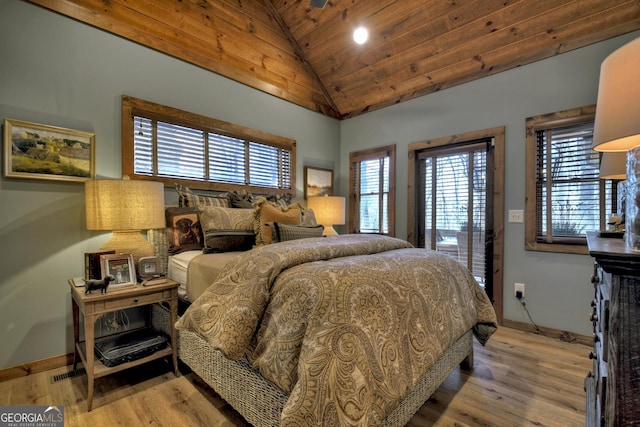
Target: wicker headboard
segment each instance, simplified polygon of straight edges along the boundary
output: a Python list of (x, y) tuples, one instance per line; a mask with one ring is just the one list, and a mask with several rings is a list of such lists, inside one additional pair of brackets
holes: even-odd
[(169, 241), (169, 234), (172, 230), (169, 228), (163, 228), (161, 229), (151, 229), (147, 230), (147, 240), (153, 245), (155, 254), (159, 258), (161, 270), (161, 273), (166, 275), (168, 271)]

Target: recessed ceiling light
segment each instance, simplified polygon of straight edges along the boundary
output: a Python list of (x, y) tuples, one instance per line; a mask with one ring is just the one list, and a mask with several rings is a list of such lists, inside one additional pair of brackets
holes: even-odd
[(358, 27), (353, 33), (353, 37), (355, 42), (358, 44), (363, 44), (367, 42), (368, 38), (368, 31), (366, 28), (362, 27)]

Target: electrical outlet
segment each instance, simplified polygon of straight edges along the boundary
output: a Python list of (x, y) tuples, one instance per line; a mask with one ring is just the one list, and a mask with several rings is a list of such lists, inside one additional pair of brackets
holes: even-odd
[(516, 282), (514, 288), (514, 296), (518, 296), (517, 295), (519, 291), (521, 293), (521, 297), (524, 298), (525, 294), (525, 284)]
[(524, 215), (523, 210), (509, 210), (508, 213), (508, 219), (509, 223), (523, 223)]

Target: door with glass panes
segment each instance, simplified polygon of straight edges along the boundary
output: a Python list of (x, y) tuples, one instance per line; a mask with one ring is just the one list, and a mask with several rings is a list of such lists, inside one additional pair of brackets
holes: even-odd
[(492, 197), (493, 175), (486, 172), (492, 170), (492, 138), (453, 145), (440, 148), (426, 149), (418, 152), (418, 242), (420, 246), (444, 252), (457, 259), (468, 268), (491, 297), (493, 289), (491, 270), (492, 254), (493, 219)]

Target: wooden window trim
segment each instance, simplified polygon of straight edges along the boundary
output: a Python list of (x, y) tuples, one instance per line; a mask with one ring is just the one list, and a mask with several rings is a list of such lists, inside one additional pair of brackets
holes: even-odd
[(377, 159), (388, 156), (389, 158), (389, 183), (388, 206), (388, 223), (389, 231), (388, 235), (394, 237), (395, 235), (395, 165), (396, 161), (395, 150), (395, 145), (382, 146), (384, 147), (373, 148), (355, 152), (349, 153), (349, 232), (354, 233), (358, 232), (354, 225), (357, 217), (356, 212), (357, 205), (356, 195), (352, 190), (355, 184), (353, 179), (355, 171), (354, 169), (356, 164), (366, 160)]
[[(279, 194), (288, 193), (296, 196), (296, 140), (222, 121), (194, 113), (189, 112), (124, 95), (122, 99), (122, 175), (141, 180), (150, 180), (162, 182), (167, 186), (172, 187), (177, 183), (187, 186), (193, 189), (216, 191), (232, 191), (245, 190), (261, 194)], [(196, 180), (169, 178), (138, 174), (134, 174), (134, 140), (133, 136), (134, 128), (134, 115), (139, 115), (176, 124), (192, 127), (219, 134), (252, 141), (279, 148), (291, 150), (291, 189), (284, 189)]]
[(586, 240), (582, 243), (571, 244), (538, 242), (536, 236), (536, 225), (538, 217), (538, 211), (536, 205), (536, 152), (537, 148), (536, 131), (551, 129), (578, 124), (594, 120), (596, 108), (595, 104), (584, 107), (571, 109), (558, 112), (535, 116), (526, 119), (526, 162), (525, 215), (525, 250), (563, 253), (588, 254), (588, 249), (586, 245)]

